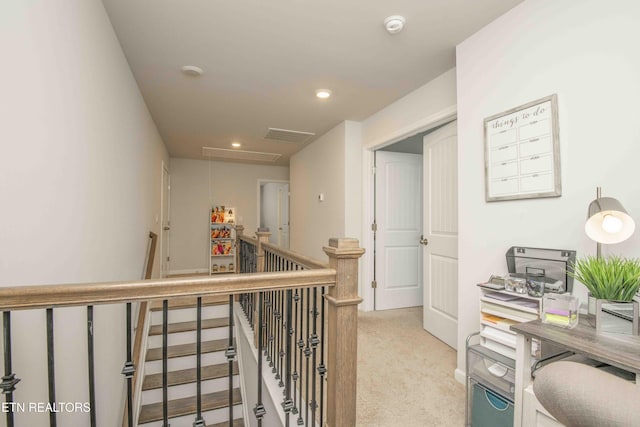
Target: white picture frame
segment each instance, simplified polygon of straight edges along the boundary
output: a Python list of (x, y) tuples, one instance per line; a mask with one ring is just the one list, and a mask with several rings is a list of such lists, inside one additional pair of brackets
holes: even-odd
[(484, 119), (485, 163), (485, 196), (487, 202), (548, 197), (558, 197), (562, 195), (561, 180), (557, 95), (553, 94)]

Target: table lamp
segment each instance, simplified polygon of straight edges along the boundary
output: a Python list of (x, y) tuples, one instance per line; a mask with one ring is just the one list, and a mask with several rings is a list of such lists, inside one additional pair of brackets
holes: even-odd
[(601, 244), (612, 244), (619, 243), (629, 238), (633, 233), (635, 229), (635, 222), (628, 214), (622, 205), (617, 199), (609, 197), (601, 197), (601, 188), (597, 186), (597, 198), (590, 203), (588, 211), (587, 220), (585, 224), (585, 231), (588, 237), (597, 242), (597, 257), (601, 258)]

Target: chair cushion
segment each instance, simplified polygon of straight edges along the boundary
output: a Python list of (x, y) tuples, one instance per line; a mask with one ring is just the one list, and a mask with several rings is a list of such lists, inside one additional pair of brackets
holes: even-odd
[(559, 361), (548, 365), (537, 371), (533, 386), (534, 392), (538, 400), (551, 415), (567, 427), (589, 427), (640, 426), (640, 386), (593, 367), (573, 362)]

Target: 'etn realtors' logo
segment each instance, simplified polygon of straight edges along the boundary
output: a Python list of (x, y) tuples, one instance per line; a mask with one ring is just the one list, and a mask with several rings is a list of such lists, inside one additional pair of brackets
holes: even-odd
[(91, 411), (90, 402), (0, 402), (0, 411), (4, 413), (12, 412), (13, 413), (51, 413), (87, 413)]

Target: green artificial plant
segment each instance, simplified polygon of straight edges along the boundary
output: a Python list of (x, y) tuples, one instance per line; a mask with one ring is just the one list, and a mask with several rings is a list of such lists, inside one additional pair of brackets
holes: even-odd
[(635, 294), (640, 288), (640, 260), (636, 258), (625, 258), (617, 256), (611, 256), (604, 258), (599, 258), (591, 256), (587, 256), (576, 260), (573, 264), (573, 270), (568, 272), (572, 277), (585, 285), (593, 298), (599, 299), (603, 299), (615, 301), (631, 301)]

